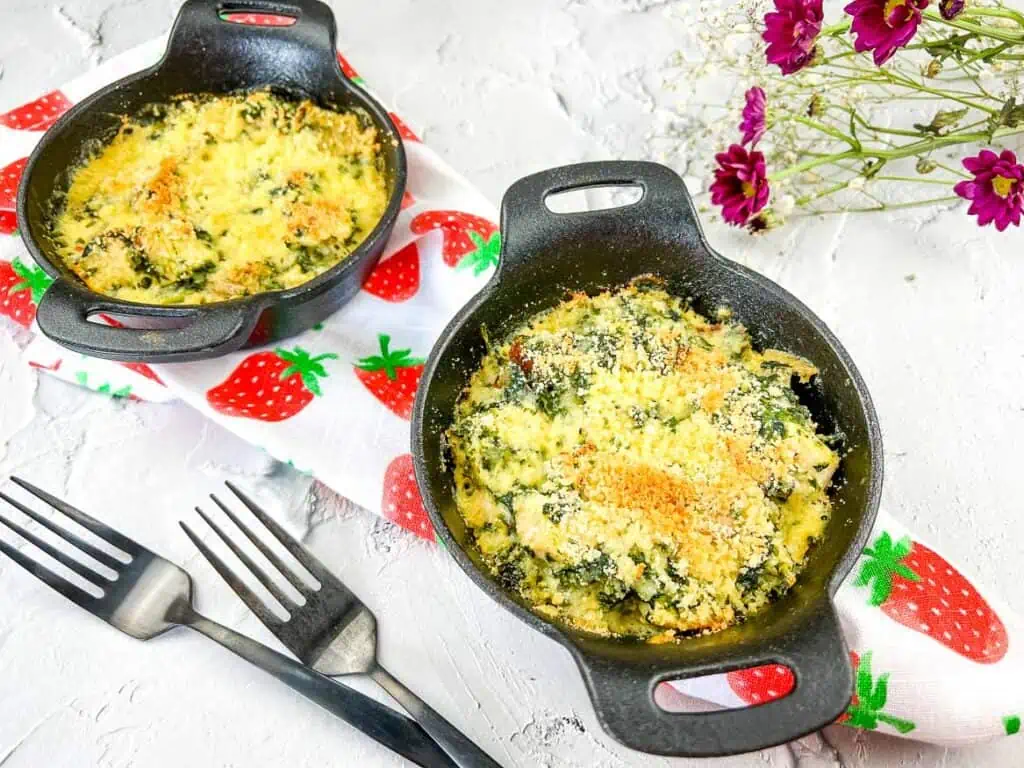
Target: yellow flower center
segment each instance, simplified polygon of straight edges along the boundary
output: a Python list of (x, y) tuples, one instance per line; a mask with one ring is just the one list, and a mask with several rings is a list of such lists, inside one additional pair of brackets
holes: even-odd
[(888, 0), (884, 6), (883, 17), (887, 24), (891, 26), (890, 19), (893, 12), (897, 9), (906, 6), (908, 0)]
[(743, 194), (746, 198), (753, 198), (756, 193), (756, 189), (754, 185), (749, 182), (744, 181), (740, 183)]
[(997, 195), (1003, 198), (1007, 198), (1016, 184), (1016, 180), (999, 175), (994, 178), (992, 182), (993, 188)]

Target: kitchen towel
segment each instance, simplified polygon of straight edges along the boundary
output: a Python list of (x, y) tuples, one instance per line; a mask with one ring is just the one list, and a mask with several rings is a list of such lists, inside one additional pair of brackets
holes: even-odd
[[(69, 353), (36, 333), (25, 350), (25, 363), (82, 386), (114, 396), (156, 401), (182, 400), (211, 419), (361, 505), (426, 538), (434, 537), (416, 487), (409, 450), (409, 415), (424, 359), (447, 320), (489, 279), (501, 248), (495, 207), (398, 121), (409, 160), (408, 195), (385, 255), (356, 298), (320, 327), (274, 346), (195, 363), (157, 366), (112, 363)], [(1024, 705), (1024, 624), (1008, 607), (977, 586), (883, 511), (857, 564), (838, 592), (837, 605), (856, 672), (856, 694), (841, 723), (948, 746), (1019, 733)], [(164, 37), (130, 50), (32, 102), (0, 115), (0, 313), (33, 332), (35, 305), (50, 280), (32, 262), (16, 233), (14, 198), (27, 155), (45, 131), (72, 104), (111, 81), (155, 63), (163, 53)], [(659, 686), (658, 701), (671, 710), (685, 693), (728, 707), (762, 703), (787, 694), (796, 683), (790, 669), (776, 664)], [(364, 88), (365, 84), (339, 53), (343, 73)], [(236, 20), (259, 24), (272, 20), (252, 15)]]

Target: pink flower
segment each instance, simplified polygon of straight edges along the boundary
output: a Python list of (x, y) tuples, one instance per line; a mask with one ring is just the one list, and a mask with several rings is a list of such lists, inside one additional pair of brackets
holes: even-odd
[(752, 87), (745, 93), (745, 104), (739, 129), (742, 133), (742, 144), (755, 146), (763, 136), (766, 130), (766, 98), (764, 90), (759, 87)]
[(800, 70), (810, 62), (814, 54), (816, 38), (820, 32), (823, 18), (822, 0), (775, 0), (776, 11), (766, 14), (764, 18), (766, 28), (762, 38), (768, 45), (766, 52), (767, 62), (778, 65), (784, 76)]
[(962, 161), (965, 169), (974, 175), (975, 179), (959, 182), (953, 190), (961, 197), (972, 201), (968, 214), (977, 215), (979, 227), (994, 222), (998, 231), (1004, 231), (1010, 223), (1019, 226), (1024, 202), (1024, 165), (1019, 164), (1014, 153), (1004, 149), (998, 156), (992, 151), (984, 149), (975, 157), (968, 157)]
[(763, 154), (757, 151), (748, 151), (739, 145), (733, 143), (726, 152), (717, 154), (715, 158), (719, 165), (714, 174), (715, 180), (711, 186), (712, 202), (723, 207), (722, 216), (728, 223), (740, 226), (746, 224), (750, 217), (765, 207), (770, 195), (770, 190), (766, 174), (765, 160)]
[(856, 35), (855, 48), (858, 52), (872, 50), (875, 64), (880, 66), (890, 59), (898, 48), (906, 44), (914, 37), (921, 20), (921, 11), (927, 7), (929, 0), (856, 0), (845, 7), (845, 12), (854, 17), (851, 27), (852, 33)]
[(957, 17), (964, 9), (966, 4), (966, 0), (940, 0), (939, 7), (940, 13), (943, 19), (951, 20)]

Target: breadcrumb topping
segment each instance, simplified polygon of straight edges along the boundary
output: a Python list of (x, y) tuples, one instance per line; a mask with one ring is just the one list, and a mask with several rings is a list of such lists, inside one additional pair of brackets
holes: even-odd
[(723, 312), (711, 322), (649, 279), (598, 296), (574, 295), (557, 307), (535, 316), (487, 353), (462, 396), (447, 439), (452, 451), (457, 505), (489, 566), (503, 586), (517, 592), (541, 614), (595, 633), (644, 637), (653, 642), (723, 629), (780, 597), (794, 582), (810, 546), (822, 533), (832, 510), (827, 491), (839, 457), (792, 389), (792, 381), (808, 381), (818, 373), (811, 362), (778, 350), (755, 351), (744, 328)]
[(389, 199), (377, 131), (352, 112), (334, 112), (307, 101), (295, 101), (265, 90), (227, 96), (189, 96), (165, 105), (150, 105), (138, 115), (123, 118), (118, 134), (74, 172), (69, 190), (61, 201), (51, 236), (66, 264), (94, 291), (125, 300), (159, 304), (211, 303), (304, 284), (346, 258), (377, 225)]

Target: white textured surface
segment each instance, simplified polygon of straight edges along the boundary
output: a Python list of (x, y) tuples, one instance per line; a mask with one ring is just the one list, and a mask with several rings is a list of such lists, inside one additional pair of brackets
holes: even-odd
[[(1017, 766), (1023, 761), (1014, 738), (955, 752), (834, 727), (825, 734), (839, 752), (832, 754), (817, 737), (795, 747), (716, 761), (658, 760), (627, 751), (602, 734), (568, 654), (510, 617), (477, 592), (445, 554), (327, 493), (179, 405), (119, 404), (36, 375), (18, 362), (19, 338), (9, 323), (0, 329), (0, 476), (17, 473), (54, 489), (187, 567), (196, 578), (201, 609), (243, 631), (273, 642), (181, 535), (176, 522), (225, 478), (237, 479), (307, 535), (311, 545), (378, 613), (384, 662), (506, 765), (558, 768), (685, 765), (806, 766)], [(1024, 522), (1018, 479), (1024, 411), (1024, 235), (977, 230), (958, 208), (933, 217), (810, 220), (756, 241), (712, 225), (708, 235), (720, 250), (776, 279), (813, 306), (846, 343), (872, 388), (886, 436), (886, 505), (1022, 611)], [(648, 138), (654, 124), (666, 125), (671, 99), (660, 89), (660, 67), (682, 34), (663, 14), (665, 0), (389, 0), (375, 3), (335, 0), (343, 49), (375, 89), (429, 142), (494, 200), (517, 177), (542, 167), (589, 158), (658, 156), (665, 143)], [(228, 766), (394, 766), (398, 759), (198, 636), (181, 631), (147, 644), (127, 639), (73, 607), (0, 558), (0, 765), (9, 768)], [(4, 0), (0, 9), (0, 109), (16, 104), (167, 28), (176, 0)]]

